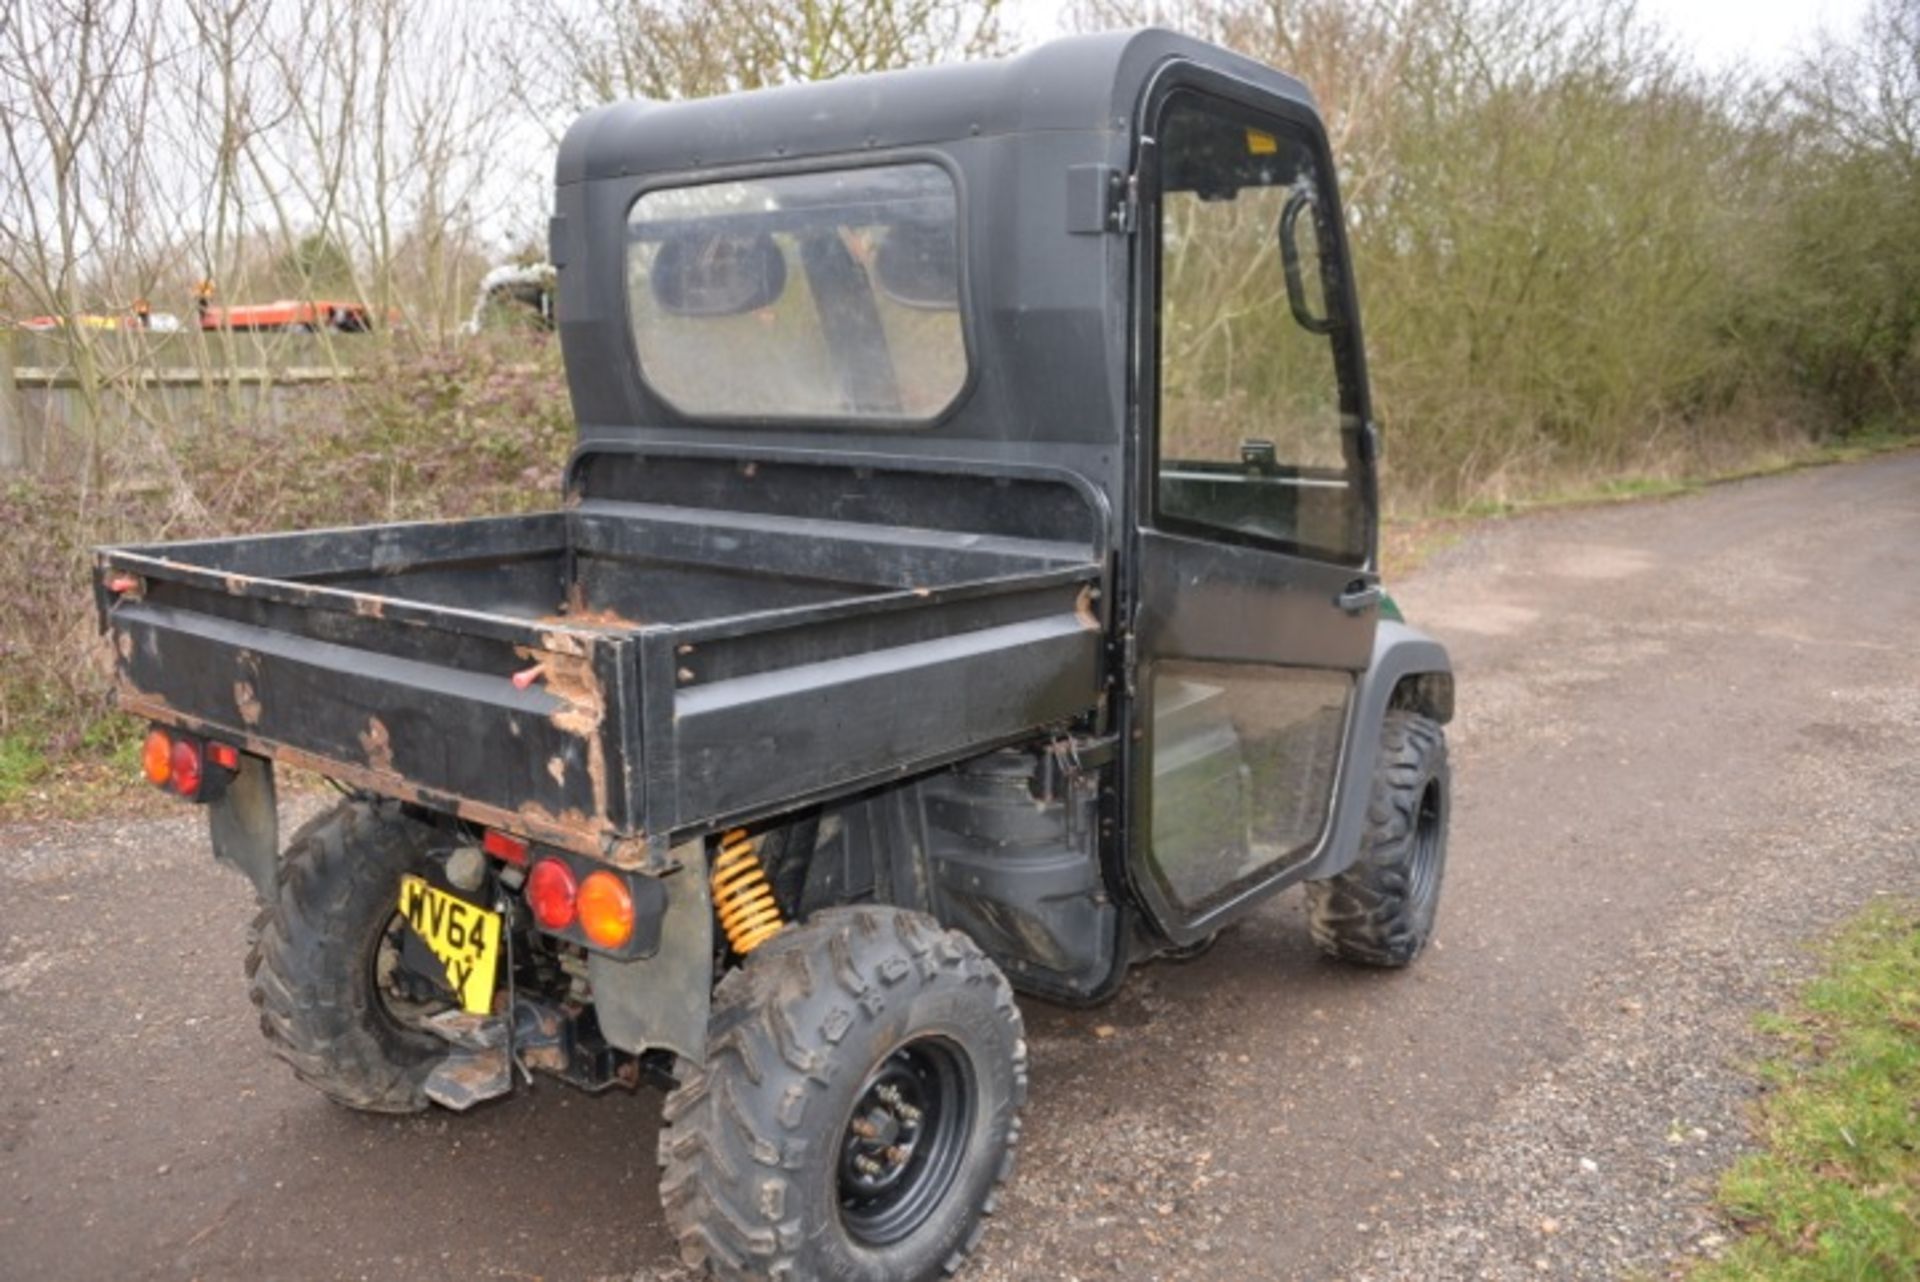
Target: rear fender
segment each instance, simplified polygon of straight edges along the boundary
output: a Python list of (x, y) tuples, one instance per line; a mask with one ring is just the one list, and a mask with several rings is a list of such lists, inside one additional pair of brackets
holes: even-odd
[(601, 1031), (612, 1046), (636, 1054), (649, 1050), (669, 1050), (692, 1065), (704, 1064), (714, 972), (713, 908), (707, 879), (704, 843), (697, 841), (673, 850), (680, 867), (661, 879), (667, 896), (658, 949), (649, 957), (625, 961), (596, 952), (588, 953), (589, 978)]

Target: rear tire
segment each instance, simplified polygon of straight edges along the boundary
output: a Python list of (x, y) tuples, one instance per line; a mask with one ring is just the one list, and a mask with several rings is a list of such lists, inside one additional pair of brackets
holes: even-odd
[(1438, 722), (1410, 710), (1393, 710), (1385, 715), (1366, 828), (1359, 857), (1347, 871), (1328, 879), (1306, 883), (1312, 938), (1325, 953), (1347, 961), (1383, 967), (1406, 967), (1421, 953), (1432, 933), (1443, 878), (1450, 803), (1450, 774), (1444, 730)]
[(261, 1027), (274, 1053), (291, 1065), (296, 1076), (340, 1104), (359, 1110), (387, 1113), (412, 1113), (426, 1108), (425, 1079), (450, 1051), (447, 1041), (402, 1023), (391, 1011), (376, 975), (382, 942), (395, 919), (401, 874), (422, 868), (433, 829), (406, 817), (392, 804), (349, 798), (300, 828), (280, 861), (273, 898), (256, 921), (246, 967), (252, 1000), (261, 1011)]
[(998, 1187), (1011, 1171), (1026, 1083), (1026, 1052), (1020, 1016), (1007, 980), (970, 940), (918, 914), (889, 907), (827, 909), (760, 946), (716, 991), (706, 1064), (668, 1097), (660, 1144), (662, 1200), (685, 1261), (722, 1279), (833, 1278), (861, 1282), (916, 1282), (956, 1270), (978, 1241)]

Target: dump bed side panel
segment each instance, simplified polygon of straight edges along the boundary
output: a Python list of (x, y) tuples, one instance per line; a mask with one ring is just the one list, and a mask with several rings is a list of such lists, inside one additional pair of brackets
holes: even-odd
[[(849, 648), (829, 631), (817, 637), (812, 626), (703, 640), (681, 655), (672, 721), (675, 820), (681, 826), (778, 808), (783, 803), (904, 775), (1078, 718), (1098, 705), (1104, 636), (1090, 605), (1093, 570), (1078, 582), (1058, 574), (1043, 588), (1010, 584), (999, 594), (951, 603), (928, 602), (925, 614), (969, 610), (973, 626), (934, 631), (922, 626), (921, 610), (900, 611), (891, 622), (895, 636), (884, 642), (870, 632), (885, 616), (869, 616), (860, 648)], [(792, 662), (766, 667), (767, 653), (785, 650)]]

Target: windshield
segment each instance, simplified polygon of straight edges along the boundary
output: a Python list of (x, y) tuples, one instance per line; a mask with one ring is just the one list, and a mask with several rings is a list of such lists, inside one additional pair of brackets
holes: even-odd
[(950, 176), (936, 164), (923, 162), (798, 174), (657, 190), (643, 194), (630, 212), (627, 282), (635, 347), (646, 381), (679, 411), (694, 417), (929, 422), (952, 403), (966, 382), (967, 358), (961, 323), (956, 193)]

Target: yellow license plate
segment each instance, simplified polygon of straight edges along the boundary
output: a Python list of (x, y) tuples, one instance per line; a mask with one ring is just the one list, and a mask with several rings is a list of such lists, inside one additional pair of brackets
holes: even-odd
[(399, 896), (399, 910), (409, 926), (444, 967), (447, 985), (459, 996), (464, 1010), (480, 1014), (491, 1012), (500, 947), (501, 918), (497, 914), (464, 901), (433, 886), (416, 875), (403, 875)]

